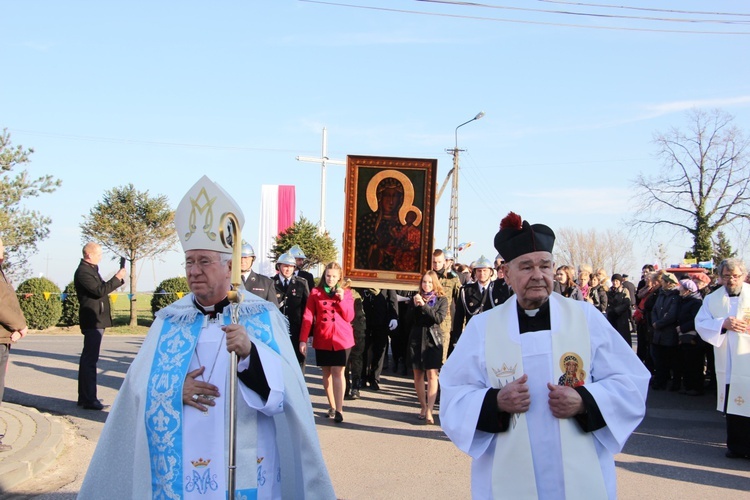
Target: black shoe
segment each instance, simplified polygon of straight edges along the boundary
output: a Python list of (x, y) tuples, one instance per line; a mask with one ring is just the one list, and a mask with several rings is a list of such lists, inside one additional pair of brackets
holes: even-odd
[[(77, 402), (77, 406), (84, 406), (84, 402), (83, 402), (79, 399)], [(101, 399), (96, 400), (100, 403), (101, 403), (104, 401)]]
[(353, 390), (351, 391), (346, 393), (344, 397), (345, 400), (354, 400), (355, 398), (353, 394)]
[(337, 423), (342, 423), (344, 419), (343, 420), (343, 416), (340, 412), (336, 411), (335, 413), (334, 422)]
[(377, 381), (373, 379), (370, 382), (370, 388), (375, 391), (378, 391), (380, 388), (378, 381)]
[(83, 409), (100, 411), (106, 409), (110, 407), (109, 405), (105, 405), (98, 401), (94, 402), (96, 403), (88, 404), (83, 404)]
[(352, 389), (351, 393), (351, 397), (350, 399), (354, 400), (361, 399), (360, 390), (355, 388), (356, 389)]
[(747, 455), (742, 455), (744, 454), (737, 453), (731, 450), (729, 450), (725, 453), (725, 457), (732, 459), (745, 458), (747, 458)]

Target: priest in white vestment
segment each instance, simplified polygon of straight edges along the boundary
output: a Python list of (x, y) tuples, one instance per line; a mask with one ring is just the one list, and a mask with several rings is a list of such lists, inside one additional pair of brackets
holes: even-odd
[(725, 413), (727, 428), (727, 458), (750, 458), (750, 284), (746, 284), (747, 272), (744, 262), (739, 259), (731, 258), (721, 262), (717, 270), (723, 286), (710, 294), (705, 298), (695, 320), (696, 330), (705, 341), (714, 346), (717, 389), (717, 410)]
[(503, 304), (473, 318), (441, 371), (441, 400), (440, 421), (443, 429), (456, 446), (473, 458), (471, 484), (474, 499), (599, 499), (616, 497), (616, 480), (614, 458), (645, 414), (645, 402), (650, 375), (630, 347), (593, 306), (552, 293), (554, 267), (552, 252), (555, 236), (549, 227), (539, 224), (531, 225), (512, 212), (503, 221), (495, 239), (495, 247), (505, 260), (503, 272), (515, 295)]
[(307, 389), (289, 339), (287, 322), (274, 305), (247, 292), (239, 303), (229, 303), (228, 294), (231, 284), (232, 248), (224, 246), (232, 232), (223, 215), (233, 213), (241, 229), (244, 219), (238, 206), (224, 190), (204, 176), (191, 188), (176, 210), (175, 225), (185, 252), (185, 269), (191, 293), (159, 312), (127, 374), (102, 433), (78, 497), (84, 499), (226, 499), (228, 494), (230, 400), (229, 396), (230, 352), (237, 353), (236, 440), (235, 499), (335, 499), (335, 494), (322, 457)]

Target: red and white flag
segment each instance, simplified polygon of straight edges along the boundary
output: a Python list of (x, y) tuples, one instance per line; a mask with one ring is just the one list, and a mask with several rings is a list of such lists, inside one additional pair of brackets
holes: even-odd
[(294, 224), (296, 216), (295, 185), (262, 185), (258, 244), (254, 248), (256, 252), (256, 262), (255, 271), (266, 276), (271, 276), (275, 274), (274, 262), (267, 257), (273, 245), (273, 238)]

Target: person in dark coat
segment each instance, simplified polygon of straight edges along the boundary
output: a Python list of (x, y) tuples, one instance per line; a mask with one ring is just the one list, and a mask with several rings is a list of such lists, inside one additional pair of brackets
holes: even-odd
[(274, 283), (271, 278), (258, 274), (251, 269), (256, 256), (253, 247), (244, 240), (241, 248), (241, 277), (246, 290), (272, 303), (278, 307)]
[[(0, 267), (0, 404), (4, 393), (5, 383), (5, 377), (11, 345), (26, 335), (27, 331), (26, 319), (21, 309), (16, 293)], [(3, 435), (0, 435), (0, 452), (10, 451), (13, 446), (1, 443)], [(4, 244), (0, 238), (0, 266), (4, 259)]]
[(608, 301), (607, 292), (601, 284), (597, 275), (591, 274), (589, 279), (588, 286), (587, 301), (593, 305), (597, 309), (601, 312), (606, 315)]
[(124, 284), (126, 273), (124, 266), (109, 280), (105, 282), (100, 275), (98, 265), (102, 258), (102, 249), (100, 245), (90, 241), (83, 248), (83, 257), (74, 275), (74, 285), (79, 303), (79, 325), (84, 338), (83, 350), (79, 361), (78, 384), (78, 405), (89, 410), (101, 410), (107, 407), (101, 403), (97, 397), (97, 364), (99, 357), (101, 342), (105, 329), (112, 326), (110, 303), (108, 295)]
[(360, 290), (366, 323), (365, 348), (363, 355), (363, 369), (362, 380), (373, 390), (379, 390), (380, 380), (384, 363), (384, 359), (387, 355), (389, 332), (394, 331), (398, 326), (398, 306), (396, 290), (365, 288)]
[(293, 245), (288, 252), (294, 258), (296, 267), (294, 273), (299, 278), (304, 279), (307, 283), (309, 291), (312, 291), (315, 286), (313, 275), (309, 272), (304, 270), (305, 260), (306, 262), (306, 256), (299, 245)]
[(611, 279), (612, 285), (607, 295), (607, 319), (629, 345), (633, 345), (630, 331), (630, 301), (628, 293), (622, 286), (622, 277), (618, 274), (614, 274)]
[(492, 279), (493, 263), (483, 255), (474, 263), (474, 269), (476, 280), (461, 287), (456, 305), (455, 316), (453, 320), (451, 337), (450, 341), (454, 346), (457, 342), (467, 323), (476, 315), (491, 309), (500, 304), (499, 297), (494, 296), (494, 283)]
[[(677, 278), (671, 273), (665, 272), (661, 274), (661, 289), (656, 299), (651, 315), (651, 320), (654, 329), (651, 347), (652, 356), (654, 363), (654, 376), (652, 380), (652, 389), (657, 390), (666, 389), (671, 377), (671, 372), (677, 368), (676, 360), (677, 356), (678, 337), (677, 328), (680, 297), (677, 288)], [(679, 378), (670, 385), (669, 390), (679, 391)]]
[[(278, 257), (277, 268), (279, 272), (273, 279), (279, 309), (289, 321), (289, 334), (293, 346), (298, 347), (303, 316), (310, 292), (308, 288), (307, 281), (294, 275), (296, 263), (293, 257), (287, 252)], [(294, 349), (303, 373), (305, 366), (305, 355), (301, 353), (299, 349)]]
[[(414, 384), (421, 409), (418, 418), (429, 424), (434, 424), (433, 410), (438, 390), (438, 372), (442, 365), (442, 349), (443, 335), (440, 326), (448, 312), (448, 303), (438, 277), (434, 271), (429, 271), (423, 275), (419, 292), (413, 296), (413, 305), (409, 316), (411, 327), (409, 341), (410, 356), (414, 373)], [(425, 374), (427, 378), (427, 391), (424, 382)]]
[(697, 333), (695, 326), (695, 318), (702, 304), (702, 299), (695, 283), (689, 279), (683, 279), (679, 283), (680, 303), (678, 317), (678, 352), (684, 386), (679, 392), (689, 395), (695, 396), (704, 394), (703, 382), (704, 359), (704, 342)]

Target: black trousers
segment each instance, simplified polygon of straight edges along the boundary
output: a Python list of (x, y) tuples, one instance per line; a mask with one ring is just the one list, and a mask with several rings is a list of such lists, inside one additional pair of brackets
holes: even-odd
[(672, 376), (672, 372), (675, 368), (676, 364), (675, 362), (678, 354), (677, 346), (664, 346), (656, 344), (651, 344), (651, 352), (654, 363), (654, 375), (652, 379), (652, 385), (657, 388), (665, 389)]
[(380, 329), (366, 330), (365, 347), (364, 357), (365, 363), (365, 373), (363, 377), (366, 380), (375, 380), (379, 383), (382, 371), (384, 359), (388, 344), (388, 327)]
[(743, 455), (750, 456), (750, 417), (747, 417), (726, 413), (730, 385), (726, 384), (725, 405), (724, 409), (726, 418), (727, 428), (727, 448), (731, 451)]
[(97, 393), (97, 364), (99, 357), (102, 338), (104, 333), (104, 329), (81, 329), (84, 336), (84, 341), (82, 353), (79, 361), (78, 384), (78, 403), (85, 405), (90, 405), (98, 402)]

